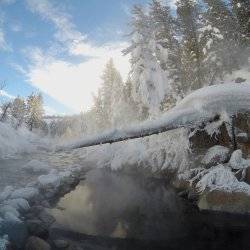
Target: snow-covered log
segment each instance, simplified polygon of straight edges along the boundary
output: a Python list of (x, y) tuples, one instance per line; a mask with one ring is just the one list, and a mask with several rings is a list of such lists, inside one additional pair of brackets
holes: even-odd
[(65, 149), (73, 149), (109, 143), (112, 143), (137, 138), (153, 135), (182, 127), (196, 127), (206, 123), (211, 122), (221, 116), (225, 116), (225, 114), (229, 116), (242, 112), (250, 111), (250, 83), (243, 83), (239, 84), (223, 84), (205, 87), (195, 91), (186, 97), (175, 107), (171, 110), (167, 112), (157, 119), (144, 122), (135, 126), (128, 128), (119, 130), (117, 129), (111, 130), (98, 135), (85, 137), (82, 139), (71, 144), (60, 147), (60, 150)]

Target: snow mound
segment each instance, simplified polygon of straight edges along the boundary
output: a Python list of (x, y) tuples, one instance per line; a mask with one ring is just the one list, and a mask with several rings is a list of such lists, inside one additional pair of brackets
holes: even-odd
[(222, 163), (226, 162), (227, 159), (229, 159), (229, 154), (230, 150), (227, 148), (223, 146), (220, 145), (216, 145), (210, 148), (209, 149), (202, 160), (202, 164), (206, 165), (207, 166), (213, 166)]
[(38, 160), (32, 160), (26, 164), (23, 168), (24, 169), (28, 171), (31, 171), (35, 173), (45, 173), (49, 171), (50, 167), (46, 164)]

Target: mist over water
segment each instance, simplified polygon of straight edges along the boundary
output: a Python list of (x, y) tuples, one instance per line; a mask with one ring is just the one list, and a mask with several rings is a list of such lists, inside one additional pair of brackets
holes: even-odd
[(183, 227), (184, 219), (182, 215), (183, 205), (173, 190), (168, 187), (161, 179), (149, 178), (141, 176), (131, 176), (118, 173), (103, 169), (97, 169), (89, 172), (86, 179), (73, 191), (60, 200), (56, 208), (51, 211), (58, 223), (66, 229), (72, 230), (78, 232), (93, 235), (97, 235), (122, 238), (131, 238), (153, 240), (166, 240), (170, 238), (180, 237), (185, 232)]

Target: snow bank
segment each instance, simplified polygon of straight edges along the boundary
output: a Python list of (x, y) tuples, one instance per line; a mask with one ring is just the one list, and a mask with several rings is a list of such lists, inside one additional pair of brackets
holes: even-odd
[(28, 131), (25, 129), (16, 130), (9, 125), (4, 123), (0, 122), (0, 158), (11, 157), (17, 154), (23, 153), (26, 152), (30, 152), (34, 151), (34, 145), (30, 142), (34, 139), (34, 135), (33, 135)]

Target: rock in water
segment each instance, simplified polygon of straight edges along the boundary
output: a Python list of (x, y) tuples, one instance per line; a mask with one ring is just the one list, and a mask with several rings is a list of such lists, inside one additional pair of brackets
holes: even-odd
[(206, 154), (202, 160), (202, 164), (203, 164), (208, 168), (212, 166), (213, 166), (224, 163), (229, 160), (230, 156), (230, 150), (223, 146), (218, 145), (211, 147)]
[(222, 190), (211, 190), (213, 191), (204, 192), (201, 196), (198, 202), (198, 206), (200, 209), (209, 210), (228, 212), (235, 213), (242, 213), (242, 214), (250, 212), (250, 196), (243, 192), (229, 192)]
[(64, 249), (68, 247), (69, 247), (69, 242), (65, 240), (55, 240), (54, 242), (55, 246), (59, 249)]
[(29, 237), (27, 241), (25, 246), (25, 250), (51, 250), (51, 248), (49, 244), (40, 238), (34, 236), (30, 236), (32, 237)]
[(21, 247), (24, 245), (25, 241), (28, 236), (27, 228), (24, 222), (23, 222), (14, 216), (8, 215), (2, 223), (1, 231), (0, 233), (6, 235), (4, 234), (8, 235), (10, 241), (16, 246)]
[(47, 239), (49, 235), (48, 229), (45, 224), (41, 220), (35, 219), (31, 220), (29, 220), (26, 222), (29, 234), (35, 236), (45, 239)]

